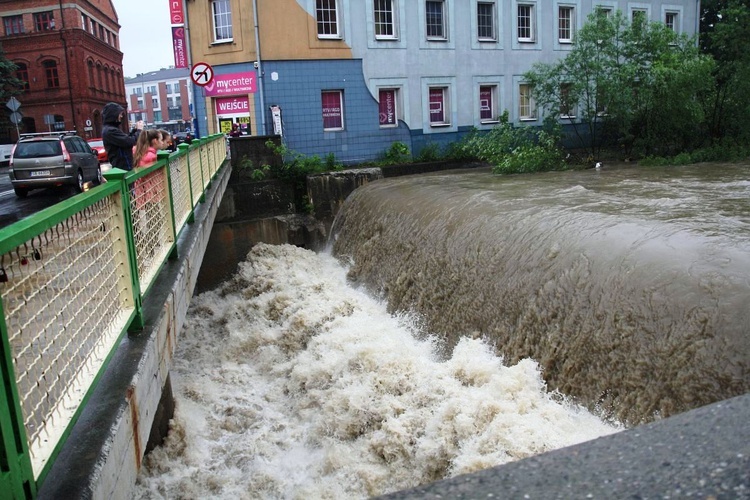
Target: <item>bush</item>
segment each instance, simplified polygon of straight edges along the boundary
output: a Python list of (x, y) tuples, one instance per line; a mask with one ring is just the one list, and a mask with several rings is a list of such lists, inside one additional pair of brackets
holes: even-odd
[(407, 163), (411, 161), (411, 155), (408, 146), (402, 142), (396, 141), (387, 149), (383, 156), (383, 163), (388, 164), (392, 164)]
[(419, 152), (419, 153), (415, 159), (416, 162), (425, 162), (438, 161), (442, 158), (440, 145), (436, 143), (427, 143)]

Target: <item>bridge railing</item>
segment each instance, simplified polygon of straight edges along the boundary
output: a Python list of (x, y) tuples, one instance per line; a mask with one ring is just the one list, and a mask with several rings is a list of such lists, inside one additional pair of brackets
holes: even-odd
[(0, 230), (0, 410), (0, 490), (12, 498), (33, 498), (124, 334), (143, 327), (142, 302), (168, 258), (176, 256), (176, 242), (183, 227), (193, 220), (193, 210), (204, 198), (204, 192), (226, 158), (226, 138), (221, 134), (183, 145), (173, 154), (162, 153), (154, 165), (128, 172), (114, 169), (106, 174), (107, 182)]

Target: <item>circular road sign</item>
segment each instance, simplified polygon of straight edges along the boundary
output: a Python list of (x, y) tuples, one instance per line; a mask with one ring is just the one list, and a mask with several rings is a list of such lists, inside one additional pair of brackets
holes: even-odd
[(194, 84), (201, 86), (204, 86), (211, 82), (213, 78), (213, 70), (211, 66), (206, 63), (202, 62), (197, 62), (191, 69), (191, 78)]

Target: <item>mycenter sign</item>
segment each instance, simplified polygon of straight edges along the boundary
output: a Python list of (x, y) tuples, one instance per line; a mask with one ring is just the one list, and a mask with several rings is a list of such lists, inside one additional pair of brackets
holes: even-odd
[(213, 79), (209, 84), (204, 86), (204, 91), (206, 96), (223, 96), (253, 93), (257, 92), (256, 74), (255, 70), (244, 72), (219, 75), (214, 75)]

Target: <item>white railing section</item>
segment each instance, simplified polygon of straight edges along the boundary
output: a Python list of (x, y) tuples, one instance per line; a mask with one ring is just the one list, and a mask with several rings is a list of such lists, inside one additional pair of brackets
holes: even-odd
[[(17, 439), (2, 439), (0, 454), (11, 458), (5, 463), (15, 464), (6, 471), (0, 462), (0, 477), (14, 487), (15, 492), (28, 491), (28, 484), (42, 481), (101, 373), (124, 333), (144, 326), (141, 308), (143, 299), (165, 262), (176, 248), (176, 239), (182, 227), (192, 219), (192, 211), (227, 156), (208, 152), (226, 151), (226, 136), (218, 135), (197, 141), (162, 159), (153, 166), (131, 172), (114, 170), (106, 174), (108, 182), (45, 210), (0, 231), (0, 306), (2, 310), (0, 353), (0, 390), (6, 401), (0, 404), (0, 433)], [(14, 442), (23, 444), (19, 447), (7, 445)]]

